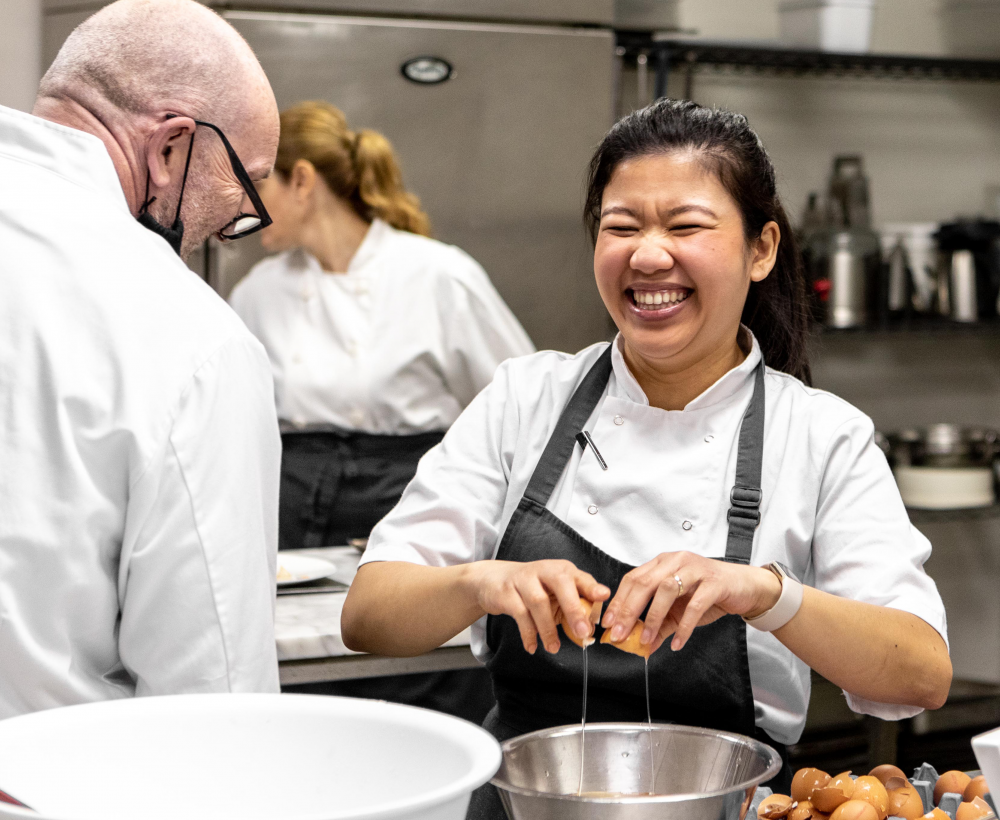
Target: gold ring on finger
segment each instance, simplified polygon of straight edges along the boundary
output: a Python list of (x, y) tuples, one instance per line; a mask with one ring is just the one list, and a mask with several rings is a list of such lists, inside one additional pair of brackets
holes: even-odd
[(674, 575), (673, 578), (677, 585), (678, 589), (678, 597), (682, 597), (684, 593), (683, 583), (679, 575)]

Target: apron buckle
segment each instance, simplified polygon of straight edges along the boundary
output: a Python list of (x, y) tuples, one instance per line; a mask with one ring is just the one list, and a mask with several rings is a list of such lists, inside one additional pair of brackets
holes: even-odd
[(753, 522), (753, 529), (759, 524), (761, 516), (759, 511), (755, 509), (749, 509), (737, 507), (732, 507), (727, 514), (727, 522), (732, 522), (733, 518)]
[(727, 521), (731, 522), (734, 517), (745, 522), (753, 521), (753, 529), (758, 525), (761, 517), (759, 509), (762, 499), (762, 492), (760, 488), (734, 486), (731, 491), (730, 500), (732, 505), (727, 514)]

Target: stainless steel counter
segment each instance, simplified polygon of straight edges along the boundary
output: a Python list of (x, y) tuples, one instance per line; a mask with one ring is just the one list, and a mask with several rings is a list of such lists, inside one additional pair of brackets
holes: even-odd
[[(340, 619), (347, 592), (338, 591), (311, 594), (281, 595), (277, 598), (275, 630), (282, 685), (312, 683), (480, 667), (469, 647), (470, 636), (468, 628), (433, 652), (411, 658), (391, 658), (352, 651), (345, 646), (341, 636)], [(329, 547), (315, 550), (295, 550), (285, 554), (300, 554), (326, 558), (338, 567), (334, 579), (349, 585), (356, 571), (360, 555), (351, 547)]]

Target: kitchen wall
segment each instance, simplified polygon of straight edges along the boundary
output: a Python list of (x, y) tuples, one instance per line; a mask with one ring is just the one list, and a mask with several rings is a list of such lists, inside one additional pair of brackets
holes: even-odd
[[(961, 214), (997, 214), (997, 195), (1000, 191), (1000, 84), (900, 80), (779, 78), (752, 74), (738, 75), (703, 69), (695, 75), (692, 97), (698, 102), (739, 110), (748, 116), (775, 160), (785, 205), (793, 217), (800, 215), (810, 191), (823, 191), (834, 154), (856, 152), (863, 153), (872, 185), (873, 212), (876, 223), (903, 221), (940, 221)], [(877, 0), (871, 50), (876, 52), (943, 55), (959, 47), (939, 0)], [(723, 40), (778, 40), (778, 0), (681, 0), (681, 27), (697, 31), (701, 37)], [(623, 75), (622, 104), (636, 105), (635, 71), (627, 70)], [(673, 96), (684, 96), (684, 77), (675, 71), (668, 92)]]
[(3, 23), (0, 27), (0, 105), (27, 111), (32, 109), (41, 73), (42, 7), (41, 0), (2, 0)]

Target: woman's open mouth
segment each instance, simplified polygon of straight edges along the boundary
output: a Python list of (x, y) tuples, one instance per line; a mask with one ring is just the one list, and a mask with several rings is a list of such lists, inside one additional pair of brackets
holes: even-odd
[(634, 310), (639, 313), (658, 317), (673, 314), (693, 292), (691, 288), (672, 287), (656, 290), (642, 290), (630, 289), (626, 290)]

